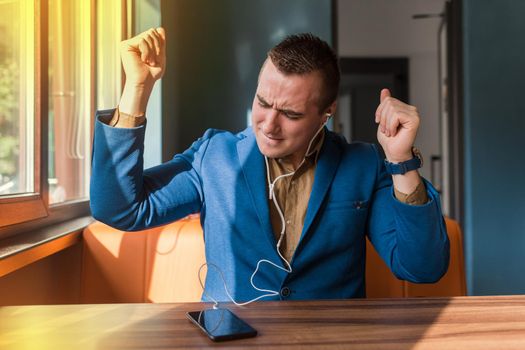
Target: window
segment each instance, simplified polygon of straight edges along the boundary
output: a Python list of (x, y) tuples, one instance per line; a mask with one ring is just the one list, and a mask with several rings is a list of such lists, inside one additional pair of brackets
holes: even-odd
[(0, 49), (0, 195), (8, 195), (34, 192), (34, 169), (33, 165), (34, 153), (33, 141), (34, 137), (34, 78), (34, 17), (33, 5), (32, 1), (0, 0)]
[(123, 10), (122, 1), (117, 1), (113, 0), (104, 2), (104, 6), (98, 6), (96, 10), (97, 33), (104, 33), (96, 36), (96, 62), (97, 66), (96, 73), (96, 81), (97, 85), (96, 94), (96, 110), (115, 107), (118, 103), (122, 88), (122, 80), (123, 78), (120, 59), (119, 45), (128, 31), (122, 27), (126, 24), (121, 19), (121, 14)]
[(126, 31), (129, 0), (0, 0), (0, 101), (0, 237), (27, 230), (28, 225), (48, 224), (81, 215), (89, 215), (88, 199), (93, 115), (96, 108), (108, 108), (117, 105), (122, 85), (118, 46)]
[(40, 131), (38, 127), (41, 115), (39, 109), (35, 107), (40, 97), (37, 53), (40, 48), (40, 41), (35, 34), (39, 21), (35, 15), (36, 3), (31, 0), (0, 0), (0, 62), (0, 226), (9, 225), (28, 220), (46, 216), (47, 214), (41, 191), (40, 162)]
[(91, 67), (92, 55), (91, 5), (89, 1), (49, 0), (48, 5), (49, 24), (48, 59), (49, 70), (48, 123), (49, 132), (48, 147), (49, 152), (48, 159), (49, 205), (73, 200), (84, 199), (88, 198), (90, 148), (90, 127), (93, 110), (91, 93), (92, 71)]

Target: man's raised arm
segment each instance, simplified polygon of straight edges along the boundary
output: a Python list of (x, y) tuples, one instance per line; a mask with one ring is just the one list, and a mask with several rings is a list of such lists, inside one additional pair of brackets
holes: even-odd
[(135, 127), (143, 124), (145, 119), (145, 113), (148, 101), (155, 82), (163, 76), (166, 65), (166, 38), (164, 28), (157, 28), (155, 29), (150, 29), (128, 40), (122, 41), (120, 45), (120, 50), (121, 58), (126, 78), (125, 84), (119, 105), (109, 125), (116, 127)]
[(191, 149), (158, 166), (143, 171), (143, 161), (146, 106), (155, 82), (162, 77), (166, 64), (165, 48), (166, 38), (163, 28), (149, 30), (121, 43), (120, 49), (126, 80), (119, 106), (115, 111), (98, 111), (95, 125), (90, 196), (90, 204), (93, 217), (111, 226), (124, 230), (138, 230), (167, 223), (199, 211), (202, 203), (202, 191), (197, 170), (202, 147), (206, 140), (196, 142)]

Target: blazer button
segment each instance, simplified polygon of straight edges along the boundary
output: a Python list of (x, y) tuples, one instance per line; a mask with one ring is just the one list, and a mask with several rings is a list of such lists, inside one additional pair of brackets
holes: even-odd
[(291, 294), (291, 290), (287, 287), (283, 287), (280, 292), (281, 296), (283, 297), (287, 297)]

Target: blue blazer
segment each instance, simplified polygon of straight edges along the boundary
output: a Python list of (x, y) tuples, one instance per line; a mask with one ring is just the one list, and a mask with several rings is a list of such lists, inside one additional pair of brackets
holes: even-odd
[[(122, 230), (138, 230), (171, 222), (192, 213), (200, 212), (204, 234), (206, 259), (220, 268), (230, 293), (237, 302), (250, 300), (262, 294), (251, 286), (250, 278), (259, 260), (266, 259), (285, 267), (278, 255), (270, 218), (264, 159), (258, 148), (251, 127), (237, 134), (210, 129), (188, 149), (168, 162), (143, 171), (143, 154), (145, 126), (127, 129), (110, 127), (100, 121), (112, 118), (113, 110), (98, 112), (95, 129), (91, 185), (91, 207), (94, 218)], [(268, 264), (262, 264), (253, 281), (260, 288), (286, 292), (264, 299), (319, 299), (365, 297), (365, 234), (369, 237), (376, 250), (398, 278), (414, 282), (435, 282), (447, 271), (449, 257), (449, 244), (440, 207), (439, 196), (431, 184), (425, 181), (430, 202), (420, 206), (410, 206), (395, 200), (391, 181), (376, 146), (363, 143), (348, 143), (339, 135), (326, 130), (326, 136), (319, 155), (315, 178), (299, 243), (291, 262), (293, 273), (288, 273)], [(220, 272), (208, 267), (203, 300), (210, 296), (220, 301), (229, 301)]]

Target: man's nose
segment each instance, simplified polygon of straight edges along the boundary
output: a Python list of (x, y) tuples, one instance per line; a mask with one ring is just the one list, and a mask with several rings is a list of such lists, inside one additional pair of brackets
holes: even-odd
[(275, 134), (279, 131), (280, 127), (279, 122), (279, 112), (271, 108), (265, 116), (264, 122), (263, 125), (263, 130), (265, 134), (269, 134), (270, 135)]

